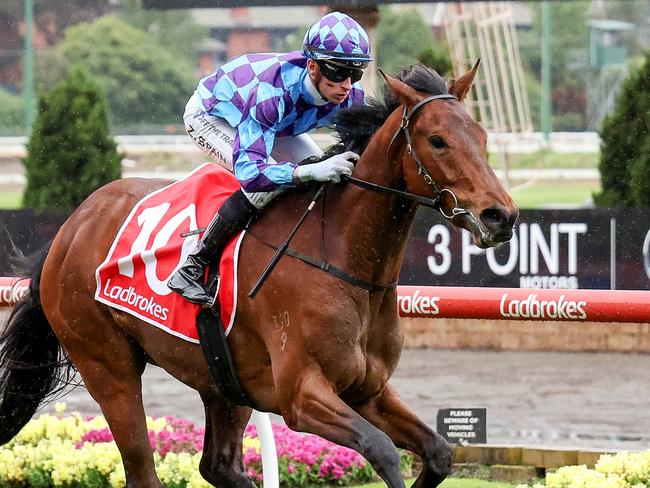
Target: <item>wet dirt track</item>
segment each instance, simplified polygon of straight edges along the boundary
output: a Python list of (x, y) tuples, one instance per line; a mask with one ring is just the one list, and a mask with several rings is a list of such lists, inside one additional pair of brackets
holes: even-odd
[[(447, 407), (488, 407), (488, 443), (495, 444), (576, 447), (606, 449), (650, 449), (650, 381), (649, 356), (633, 354), (581, 353), (497, 352), (458, 350), (406, 349), (392, 381), (404, 399), (428, 425), (435, 429), (436, 409)], [(145, 408), (149, 416), (175, 415), (187, 418), (199, 424), (203, 423), (202, 405), (197, 394), (156, 367), (149, 366), (143, 379)], [(61, 400), (67, 403), (68, 411), (77, 410), (85, 414), (98, 414), (100, 409), (82, 388), (69, 393)], [(53, 405), (44, 410), (53, 411)]]

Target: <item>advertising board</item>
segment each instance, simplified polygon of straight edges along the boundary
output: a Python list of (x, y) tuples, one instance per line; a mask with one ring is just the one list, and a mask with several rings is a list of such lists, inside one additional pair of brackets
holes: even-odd
[(473, 244), (468, 233), (453, 228), (436, 213), (427, 209), (420, 209), (417, 214), (408, 244), (400, 279), (402, 285), (459, 286), (565, 289), (647, 289), (650, 284), (650, 210), (643, 208), (629, 209), (529, 210), (522, 211), (511, 241), (495, 249), (481, 250)]

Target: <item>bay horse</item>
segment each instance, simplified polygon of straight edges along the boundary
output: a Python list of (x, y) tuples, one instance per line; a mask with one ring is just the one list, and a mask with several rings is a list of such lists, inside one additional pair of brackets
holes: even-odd
[[(390, 488), (404, 488), (396, 446), (412, 451), (423, 460), (415, 488), (438, 486), (450, 472), (453, 453), (445, 440), (417, 418), (389, 383), (404, 344), (398, 321), (396, 283), (418, 201), (431, 200), (453, 225), (468, 230), (479, 247), (494, 246), (509, 240), (519, 211), (487, 163), (486, 133), (461, 104), (470, 89), (479, 63), (448, 87), (437, 73), (419, 66), (401, 79), (384, 76), (391, 95), (386, 106), (377, 102), (343, 115), (337, 125), (346, 149), (364, 150), (352, 176), (402, 193), (369, 190), (350, 181), (331, 186), (295, 236), (291, 247), (307, 255), (321, 257), (361, 282), (377, 285), (363, 288), (289, 256), (283, 257), (254, 301), (245, 295), (275, 251), (263, 241), (274, 243), (287, 236), (314, 193), (309, 191), (289, 193), (266, 209), (263, 217), (253, 223), (241, 246), (236, 324), (227, 338), (241, 386), (258, 410), (280, 414), (291, 429), (317, 435), (361, 453)], [(170, 180), (129, 178), (111, 182), (88, 197), (62, 226), (47, 252), (31, 260), (31, 290), (12, 312), (0, 343), (0, 446), (13, 438), (54, 390), (70, 381), (70, 367), (77, 368), (89, 393), (97, 401), (109, 425), (122, 458), (128, 487), (161, 488), (148, 438), (141, 395), (141, 376), (148, 363), (157, 365), (199, 393), (205, 408), (205, 446), (199, 468), (203, 478), (216, 486), (253, 488), (242, 466), (242, 436), (252, 408), (228, 402), (213, 383), (199, 345), (182, 340), (125, 313), (95, 301), (95, 272), (129, 212), (144, 195), (169, 184)]]

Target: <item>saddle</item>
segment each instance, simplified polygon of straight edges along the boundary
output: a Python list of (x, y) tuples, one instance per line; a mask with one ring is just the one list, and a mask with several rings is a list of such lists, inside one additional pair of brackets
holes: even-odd
[(109, 306), (128, 313), (181, 339), (200, 344), (214, 380), (225, 398), (234, 404), (251, 405), (239, 384), (227, 342), (227, 336), (234, 326), (237, 304), (236, 284), (239, 246), (243, 238), (243, 232), (236, 236), (224, 249), (219, 263), (209, 268), (209, 282), (218, 287), (218, 299), (213, 309), (204, 310), (172, 292), (166, 285), (167, 279), (194, 249), (199, 238), (195, 231), (208, 224), (223, 202), (235, 191), (239, 189), (239, 184), (231, 173), (215, 164), (206, 163), (184, 178), (152, 192), (141, 199), (133, 208), (118, 232), (105, 259), (96, 270), (97, 285), (95, 299)]

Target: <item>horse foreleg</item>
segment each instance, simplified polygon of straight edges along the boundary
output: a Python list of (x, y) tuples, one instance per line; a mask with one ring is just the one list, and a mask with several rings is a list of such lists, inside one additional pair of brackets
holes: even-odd
[(251, 415), (252, 409), (245, 407), (237, 407), (230, 405), (220, 398), (212, 395), (202, 395), (205, 411), (206, 423), (203, 452), (199, 467), (200, 472), (204, 479), (214, 486), (228, 488), (256, 488), (251, 480), (246, 476), (243, 461), (243, 451), (242, 443), (244, 430)]
[(450, 473), (452, 461), (452, 450), (446, 441), (422, 422), (401, 399), (389, 383), (387, 384), (382, 393), (365, 403), (354, 407), (362, 416), (384, 432), (390, 437), (397, 447), (407, 449), (422, 457), (422, 469), (413, 486), (414, 488), (433, 487), (438, 486)]
[(285, 381), (277, 380), (275, 385), (294, 385), (279, 392), (280, 404), (284, 419), (289, 427), (294, 430), (316, 434), (335, 443), (355, 450), (365, 457), (389, 488), (405, 488), (404, 482), (401, 476), (399, 455), (389, 437), (363, 418), (340, 399), (327, 379), (319, 372), (307, 372), (299, 378), (293, 377)]

